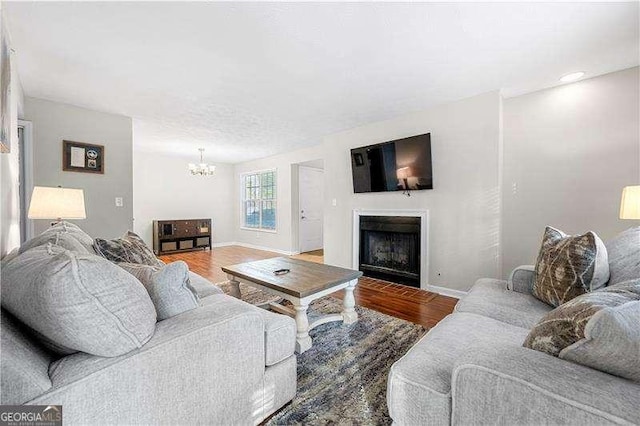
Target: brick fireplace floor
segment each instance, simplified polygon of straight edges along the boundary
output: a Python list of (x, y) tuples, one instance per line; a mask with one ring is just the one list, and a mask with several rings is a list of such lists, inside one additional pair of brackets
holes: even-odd
[[(432, 327), (453, 311), (457, 299), (402, 285), (367, 277), (361, 277), (355, 291), (356, 304), (399, 318), (429, 327)], [(206, 251), (198, 251), (160, 256), (163, 261), (168, 262), (183, 260), (188, 264), (190, 269), (216, 283), (228, 280), (225, 273), (220, 269), (221, 266), (283, 256), (278, 253), (247, 248), (239, 246), (225, 246)], [(322, 263), (324, 259), (320, 250), (293, 256), (295, 258)], [(338, 297), (343, 298), (343, 291), (334, 294)]]

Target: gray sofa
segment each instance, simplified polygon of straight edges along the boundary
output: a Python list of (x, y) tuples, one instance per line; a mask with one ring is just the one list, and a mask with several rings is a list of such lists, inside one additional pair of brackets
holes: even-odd
[[(592, 425), (640, 423), (640, 383), (628, 380), (523, 347), (523, 343), (530, 329), (552, 308), (531, 295), (534, 277), (533, 266), (526, 266), (515, 269), (508, 281), (481, 278), (457, 305), (454, 313), (444, 319), (392, 366), (389, 376), (387, 398), (390, 416), (397, 425), (464, 425), (487, 424), (523, 425), (560, 424)], [(629, 276), (629, 251), (609, 249), (611, 276)], [(637, 256), (640, 238), (640, 232), (633, 238), (627, 238)], [(618, 270), (618, 258), (626, 257), (625, 270)], [(640, 269), (635, 270), (635, 277), (640, 279)]]
[(24, 325), (3, 309), (1, 321), (1, 404), (30, 404), (63, 405), (64, 424), (257, 424), (291, 400), (296, 392), (295, 323), (291, 318), (269, 312), (226, 295), (217, 287), (198, 275), (190, 273), (192, 283), (201, 298), (201, 306), (157, 323), (153, 337), (140, 348), (113, 358), (100, 357), (80, 352), (60, 358), (45, 349)]

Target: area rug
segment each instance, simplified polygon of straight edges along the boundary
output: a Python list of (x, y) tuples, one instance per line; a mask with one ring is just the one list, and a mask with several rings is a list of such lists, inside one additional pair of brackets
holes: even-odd
[[(345, 325), (340, 322), (328, 323), (315, 328), (309, 333), (313, 340), (313, 347), (297, 357), (297, 394), (293, 401), (278, 412), (267, 421), (267, 425), (291, 425), (295, 424), (328, 425), (384, 425), (391, 424), (386, 403), (387, 378), (391, 365), (408, 351), (427, 331), (424, 327), (365, 308), (356, 306), (359, 318), (355, 324)], [(309, 309), (310, 322), (319, 315), (341, 312), (342, 300), (329, 296), (312, 302)], [(243, 299), (264, 302), (270, 296), (255, 288), (241, 287)], [(228, 286), (221, 285), (222, 289), (228, 291)]]
[[(283, 300), (278, 296), (272, 295), (240, 282), (241, 299), (248, 303), (258, 306), (270, 303), (275, 303)], [(231, 285), (229, 281), (226, 281), (215, 284), (219, 287), (227, 294), (231, 294)]]

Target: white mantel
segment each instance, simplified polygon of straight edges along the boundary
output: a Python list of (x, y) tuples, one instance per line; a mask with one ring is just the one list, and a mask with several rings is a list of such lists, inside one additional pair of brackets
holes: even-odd
[(420, 266), (420, 289), (429, 290), (428, 280), (429, 276), (429, 261), (428, 240), (429, 218), (429, 211), (425, 210), (401, 209), (403, 210), (381, 209), (370, 210), (368, 209), (357, 209), (353, 211), (353, 222), (352, 257), (353, 269), (359, 270), (360, 226), (360, 216), (384, 216), (391, 217), (395, 216), (408, 217), (417, 217), (421, 219), (420, 234), (420, 257), (421, 261)]

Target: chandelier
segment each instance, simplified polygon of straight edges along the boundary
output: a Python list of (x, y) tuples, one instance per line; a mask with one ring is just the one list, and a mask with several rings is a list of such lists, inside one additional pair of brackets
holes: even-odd
[(208, 176), (213, 175), (215, 170), (215, 166), (203, 162), (203, 156), (204, 148), (199, 148), (200, 154), (200, 164), (189, 163), (188, 168), (192, 175)]

